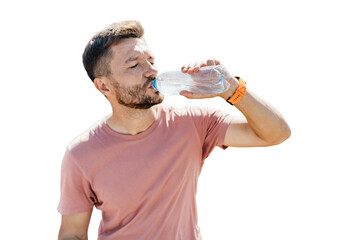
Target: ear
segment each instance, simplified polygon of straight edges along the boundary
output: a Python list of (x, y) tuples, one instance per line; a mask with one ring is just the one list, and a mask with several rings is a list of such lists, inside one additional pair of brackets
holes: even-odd
[(95, 86), (103, 95), (108, 96), (111, 94), (110, 81), (105, 77), (98, 77), (94, 79), (94, 84)]

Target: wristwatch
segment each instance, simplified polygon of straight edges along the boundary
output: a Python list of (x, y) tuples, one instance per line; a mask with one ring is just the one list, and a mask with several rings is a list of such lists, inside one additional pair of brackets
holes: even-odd
[(239, 82), (239, 85), (235, 92), (232, 96), (227, 99), (227, 102), (232, 105), (234, 105), (238, 103), (244, 96), (246, 92), (246, 82), (242, 79), (239, 77), (235, 76), (236, 80), (237, 78)]

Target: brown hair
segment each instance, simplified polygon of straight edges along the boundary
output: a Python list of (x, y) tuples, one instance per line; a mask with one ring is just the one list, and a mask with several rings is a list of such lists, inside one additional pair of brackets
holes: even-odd
[(104, 29), (93, 36), (86, 46), (82, 56), (83, 60), (83, 64), (88, 75), (92, 81), (99, 76), (107, 76), (111, 73), (109, 67), (109, 61), (111, 60), (112, 54), (110, 50), (111, 46), (118, 43), (123, 39), (130, 38), (140, 38), (143, 36), (144, 32), (142, 25), (137, 21), (125, 21), (123, 22), (113, 23)]

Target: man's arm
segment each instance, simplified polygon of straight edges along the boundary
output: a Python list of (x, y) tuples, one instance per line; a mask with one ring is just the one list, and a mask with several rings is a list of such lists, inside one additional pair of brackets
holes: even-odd
[[(290, 128), (280, 113), (274, 108), (249, 90), (247, 90), (244, 96), (235, 106), (245, 117), (247, 121), (243, 121), (240, 117), (238, 118), (235, 117), (228, 127), (224, 141), (224, 145), (236, 147), (258, 147), (275, 145), (279, 144), (289, 138), (291, 134)], [(223, 98), (225, 100), (232, 96), (239, 85), (239, 81), (226, 72), (226, 79), (230, 84), (230, 88), (225, 92), (218, 94), (198, 94), (185, 91), (180, 92), (182, 95), (193, 99), (206, 98), (218, 96)], [(221, 63), (217, 60), (209, 60), (206, 62), (200, 62), (182, 68), (182, 71), (191, 74), (198, 71), (201, 67), (209, 65), (218, 65)]]
[(87, 240), (88, 238), (88, 228), (90, 221), (92, 213), (92, 209), (87, 212), (77, 214), (69, 215), (62, 215), (62, 217), (61, 226), (59, 231), (58, 240)]
[[(237, 118), (234, 119), (229, 126), (225, 136), (224, 145), (236, 147), (258, 147), (276, 145), (281, 143), (291, 136), (291, 131), (287, 123), (278, 111), (270, 105), (250, 91), (248, 89), (245, 95), (235, 106), (245, 117), (247, 121)], [(232, 89), (221, 96), (225, 99), (229, 98), (235, 90)], [(236, 87), (239, 83), (231, 85)]]

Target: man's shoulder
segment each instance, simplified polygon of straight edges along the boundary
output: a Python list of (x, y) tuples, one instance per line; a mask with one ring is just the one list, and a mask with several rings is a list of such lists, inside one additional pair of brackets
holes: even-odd
[(84, 131), (71, 140), (67, 146), (67, 151), (68, 151), (74, 154), (81, 152), (83, 152), (85, 148), (86, 149), (88, 150), (93, 148), (96, 144), (97, 139), (101, 134), (103, 126), (106, 122), (106, 117), (104, 117), (99, 120), (93, 124)]

